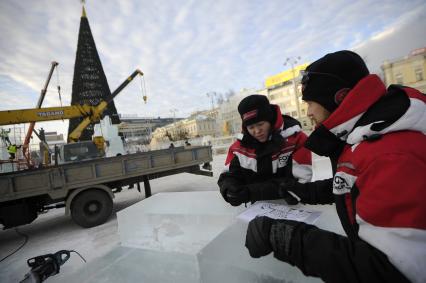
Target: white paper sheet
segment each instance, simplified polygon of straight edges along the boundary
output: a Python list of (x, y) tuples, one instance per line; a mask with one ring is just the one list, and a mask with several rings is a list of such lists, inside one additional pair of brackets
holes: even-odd
[(264, 202), (257, 202), (236, 217), (246, 222), (248, 222), (258, 216), (266, 216), (275, 219), (283, 219), (299, 221), (304, 222), (309, 224), (313, 224), (317, 220), (322, 213), (318, 211), (310, 211), (305, 209), (288, 207), (288, 206), (281, 204), (272, 203)]

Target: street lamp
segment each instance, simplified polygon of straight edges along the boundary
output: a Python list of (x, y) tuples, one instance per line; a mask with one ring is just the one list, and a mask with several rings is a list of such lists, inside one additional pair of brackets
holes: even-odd
[(170, 111), (173, 115), (173, 123), (175, 123), (176, 113), (177, 111), (178, 113), (178, 109), (174, 108), (172, 109), (170, 109)]
[(301, 119), (300, 108), (298, 94), (297, 92), (296, 79), (295, 73), (294, 66), (295, 65), (300, 62), (301, 57), (299, 56), (298, 56), (295, 58), (287, 57), (285, 62), (283, 64), (284, 66), (289, 65), (291, 66), (292, 74), (292, 79), (294, 91), (294, 96), (295, 94), (297, 113), (298, 119)]
[(207, 95), (206, 96), (211, 99), (212, 111), (214, 110), (214, 97), (218, 96), (217, 95), (217, 93), (215, 92), (209, 92), (205, 94)]

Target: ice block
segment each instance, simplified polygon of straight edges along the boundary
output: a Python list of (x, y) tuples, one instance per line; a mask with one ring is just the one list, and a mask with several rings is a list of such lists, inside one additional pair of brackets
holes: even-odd
[(233, 207), (225, 202), (218, 191), (206, 191), (202, 192), (185, 192), (163, 193), (156, 194), (149, 198), (118, 212), (118, 229), (122, 246), (164, 252), (172, 252), (190, 254), (194, 255), (234, 221), (235, 217), (244, 209), (244, 206), (238, 207)]
[[(239, 219), (226, 229), (212, 241), (201, 250), (197, 255), (200, 273), (200, 282), (265, 282), (323, 282), (319, 278), (307, 277), (298, 269), (286, 263), (279, 261), (272, 256), (272, 254), (258, 259), (251, 258), (247, 250), (244, 245), (245, 241), (246, 231), (248, 223)], [(344, 232), (336, 214), (334, 205), (315, 206), (303, 205), (297, 205), (300, 207), (309, 210), (321, 211), (321, 215), (314, 224), (320, 227), (344, 235)]]
[[(63, 282), (103, 282), (108, 283), (124, 282), (165, 283), (169, 282), (180, 283), (253, 282), (322, 282), (318, 279), (304, 276), (298, 269), (276, 259), (271, 255), (257, 259), (252, 259), (244, 245), (247, 223), (236, 218), (245, 209), (244, 205), (237, 207), (232, 207), (223, 200), (218, 192), (187, 192), (185, 193), (169, 193), (157, 194), (118, 213), (119, 234), (123, 244), (101, 258), (87, 265), (73, 276), (67, 277)], [(338, 233), (344, 234), (333, 205), (312, 206), (299, 204), (293, 207), (322, 212), (315, 223), (318, 227)]]

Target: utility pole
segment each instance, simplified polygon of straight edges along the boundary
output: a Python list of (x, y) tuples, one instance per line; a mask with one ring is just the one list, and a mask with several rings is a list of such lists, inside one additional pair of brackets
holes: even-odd
[(296, 105), (298, 119), (300, 120), (301, 118), (300, 108), (299, 101), (298, 93), (296, 83), (296, 79), (294, 67), (296, 64), (300, 62), (301, 57), (299, 56), (298, 56), (295, 58), (287, 57), (285, 62), (283, 64), (284, 66), (289, 65), (291, 66), (293, 87), (294, 89), (294, 93)]

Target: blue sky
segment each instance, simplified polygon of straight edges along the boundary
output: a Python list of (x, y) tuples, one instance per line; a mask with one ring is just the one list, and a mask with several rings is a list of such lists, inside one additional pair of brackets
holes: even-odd
[[(132, 83), (115, 99), (119, 113), (143, 116), (172, 116), (170, 109), (178, 109), (177, 116), (184, 117), (196, 110), (208, 109), (211, 105), (206, 93), (214, 91), (223, 93), (231, 89), (237, 91), (243, 88), (261, 88), (266, 77), (290, 68), (282, 65), (287, 57), (301, 57), (300, 63), (311, 62), (327, 53), (342, 49), (355, 50), (363, 56), (372, 71), (379, 71), (383, 60), (405, 56), (413, 49), (426, 46), (426, 4), (425, 0), (401, 1), (351, 1), (327, 0), (309, 1), (237, 0), (193, 1), (169, 0), (149, 1), (133, 0), (111, 1), (87, 1), (86, 6), (87, 15), (111, 90), (115, 89), (136, 67), (144, 72), (148, 98), (147, 105), (142, 102), (139, 78)], [(70, 101), (73, 71), (81, 11), (81, 1), (61, 0), (16, 1), (2, 0), (0, 4), (0, 110), (34, 107), (47, 76), (51, 60), (59, 61), (59, 82), (61, 86), (63, 104), (67, 105)], [(57, 79), (56, 73), (51, 82), (44, 106), (56, 106), (60, 103), (56, 91)], [(45, 129), (64, 131), (68, 123), (60, 121), (47, 123)]]

